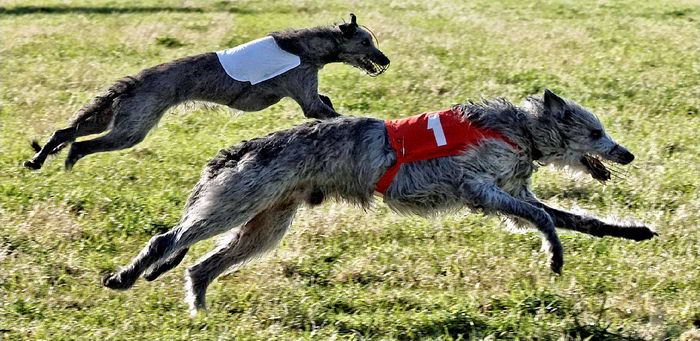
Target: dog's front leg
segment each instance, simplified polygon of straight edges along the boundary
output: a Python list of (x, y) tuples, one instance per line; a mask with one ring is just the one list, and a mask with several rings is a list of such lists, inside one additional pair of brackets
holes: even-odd
[(553, 220), (556, 227), (579, 232), (599, 237), (610, 236), (630, 239), (638, 241), (650, 239), (659, 235), (646, 226), (642, 226), (630, 225), (626, 226), (616, 225), (604, 222), (592, 216), (585, 216), (579, 215), (555, 208), (549, 206), (539, 201), (529, 189), (525, 189), (519, 194), (524, 200), (536, 206), (545, 210)]
[(550, 257), (550, 268), (556, 273), (560, 274), (563, 263), (563, 248), (556, 233), (554, 224), (551, 217), (542, 209), (520, 199), (514, 197), (502, 190), (494, 184), (464, 184), (461, 189), (461, 195), (468, 205), (475, 207), (480, 207), (488, 211), (493, 211), (523, 218), (533, 223), (543, 236), (543, 247), (548, 253)]
[(330, 107), (331, 109), (335, 110), (333, 105), (332, 102), (328, 96), (321, 94), (319, 94), (319, 97), (323, 103)]
[[(294, 98), (299, 104), (302, 108), (304, 114), (307, 118), (326, 119), (337, 117), (341, 116), (330, 106), (328, 104), (332, 104), (327, 96), (323, 95), (315, 94), (311, 94), (298, 99), (299, 98)], [(326, 105), (326, 100), (328, 103)]]
[(326, 119), (342, 116), (334, 110), (332, 103), (328, 97), (318, 93), (318, 82), (316, 77), (312, 76), (308, 76), (306, 77), (301, 77), (302, 81), (301, 80), (297, 86), (290, 87), (291, 96), (301, 107), (305, 116), (309, 118)]
[(535, 205), (540, 207), (546, 211), (553, 219), (556, 226), (562, 228), (580, 232), (599, 237), (609, 236), (629, 239), (637, 241), (647, 240), (659, 235), (645, 225), (638, 226), (636, 225), (624, 226), (607, 223), (593, 217), (580, 216), (569, 212), (550, 207), (540, 202)]

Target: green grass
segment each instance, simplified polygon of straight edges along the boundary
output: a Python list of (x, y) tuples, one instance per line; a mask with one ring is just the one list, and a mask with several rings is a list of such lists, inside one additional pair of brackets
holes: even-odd
[[(695, 1), (472, 1), (466, 2), (405, 0), (361, 3), (300, 1), (33, 1), (3, 0), (0, 9), (0, 339), (148, 339), (159, 340), (184, 339), (482, 339), (674, 339), (700, 325), (700, 91), (697, 31), (700, 9)], [(331, 65), (321, 71), (321, 91), (329, 95), (341, 113), (389, 119), (445, 108), (454, 103), (482, 97), (505, 97), (516, 102), (547, 87), (596, 111), (615, 138), (638, 156), (624, 178), (602, 186), (587, 178), (573, 179), (548, 167), (535, 174), (534, 190), (544, 201), (566, 208), (580, 207), (598, 215), (630, 217), (650, 223), (662, 236), (644, 243), (561, 232), (567, 262), (562, 277), (550, 274), (536, 234), (511, 234), (501, 230), (499, 220), (478, 215), (454, 215), (432, 220), (395, 215), (379, 203), (369, 213), (337, 202), (300, 211), (290, 233), (270, 256), (214, 283), (208, 292), (209, 315), (189, 319), (183, 299), (182, 267), (151, 283), (141, 281), (128, 293), (102, 289), (99, 280), (103, 274), (128, 262), (151, 236), (175, 224), (204, 163), (221, 148), (305, 121), (297, 105), (288, 99), (261, 112), (234, 117), (225, 109), (174, 110), (137, 148), (93, 155), (80, 161), (71, 173), (61, 169), (63, 154), (38, 171), (23, 170), (21, 163), (31, 156), (29, 138), (46, 136), (64, 125), (73, 112), (116, 79), (177, 57), (229, 47), (283, 28), (326, 24), (346, 18), (351, 11), (378, 35), (381, 49), (393, 60), (388, 73), (373, 79), (346, 65)], [(183, 263), (188, 265), (214, 245), (210, 240), (197, 245)]]

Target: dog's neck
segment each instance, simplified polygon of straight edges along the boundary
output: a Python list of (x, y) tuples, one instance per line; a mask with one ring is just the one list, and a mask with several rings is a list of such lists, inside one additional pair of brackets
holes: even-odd
[(533, 160), (548, 163), (563, 153), (566, 149), (566, 142), (564, 138), (556, 125), (552, 120), (537, 113), (530, 112), (529, 118), (525, 127), (529, 134)]
[(528, 125), (524, 125), (523, 129), (527, 138), (527, 142), (529, 145), (530, 156), (533, 161), (537, 161), (543, 158), (544, 154), (543, 153), (538, 146), (536, 142), (532, 132)]
[(470, 102), (453, 106), (452, 110), (457, 112), (467, 121), (482, 127), (495, 130), (506, 136), (528, 154), (533, 161), (538, 161), (543, 157), (543, 153), (541, 149), (540, 144), (536, 142), (536, 138), (530, 125), (530, 121), (535, 119), (534, 115), (526, 108), (519, 108), (504, 99), (496, 99), (494, 100), (486, 100), (481, 103)]
[(337, 27), (329, 26), (321, 26), (312, 28), (288, 30), (279, 32), (274, 32), (270, 34), (275, 40), (279, 47), (288, 52), (299, 56), (303, 62), (308, 63), (320, 68), (326, 64), (341, 61), (339, 57), (340, 50), (339, 47), (342, 37), (342, 33)]

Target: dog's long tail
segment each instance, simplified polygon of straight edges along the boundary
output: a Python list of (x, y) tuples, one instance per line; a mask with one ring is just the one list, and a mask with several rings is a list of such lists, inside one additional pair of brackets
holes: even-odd
[(38, 142), (38, 140), (34, 139), (31, 141), (31, 145), (32, 149), (34, 149), (35, 152), (40, 152), (42, 148), (42, 147)]
[(89, 103), (80, 109), (70, 120), (67, 128), (56, 131), (49, 140), (46, 145), (42, 147), (36, 140), (31, 141), (31, 146), (37, 153), (33, 158), (25, 163), (25, 166), (36, 169), (40, 168), (47, 156), (57, 153), (71, 143), (75, 141), (76, 138), (105, 131), (113, 118), (113, 106), (118, 98), (130, 92), (139, 82), (136, 78), (129, 76), (119, 80), (101, 94), (97, 96)]

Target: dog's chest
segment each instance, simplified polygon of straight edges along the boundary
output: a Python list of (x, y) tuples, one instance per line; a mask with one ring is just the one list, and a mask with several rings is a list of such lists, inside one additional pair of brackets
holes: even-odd
[(501, 159), (495, 160), (491, 160), (493, 180), (498, 187), (507, 192), (513, 195), (517, 195), (524, 188), (530, 185), (532, 173), (536, 170), (536, 166), (529, 161), (525, 155), (521, 154), (511, 154)]

